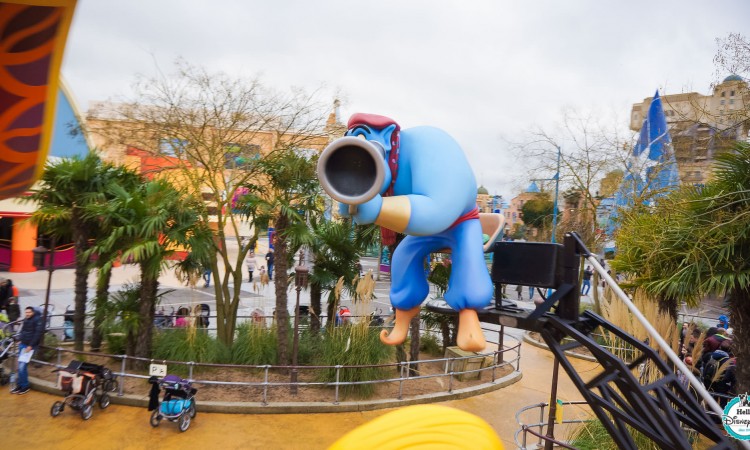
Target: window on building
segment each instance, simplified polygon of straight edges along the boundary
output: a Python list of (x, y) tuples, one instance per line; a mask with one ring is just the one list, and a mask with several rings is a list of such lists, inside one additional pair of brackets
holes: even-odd
[(733, 96), (731, 97), (735, 96), (735, 91), (733, 90), (731, 91), (730, 92), (730, 96)]
[(725, 93), (726, 94), (723, 90), (721, 93), (721, 97), (725, 97)]
[(733, 104), (735, 103), (735, 99), (730, 99), (729, 102), (729, 104)]
[(721, 101), (720, 99), (720, 104), (723, 105), (725, 104), (725, 100), (723, 98)]
[(161, 155), (168, 156), (176, 156), (184, 152), (188, 145), (188, 141), (175, 138), (161, 138), (159, 145), (159, 151)]

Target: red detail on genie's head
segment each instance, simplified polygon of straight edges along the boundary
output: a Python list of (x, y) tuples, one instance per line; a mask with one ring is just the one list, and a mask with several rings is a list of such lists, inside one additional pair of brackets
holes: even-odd
[(350, 129), (357, 125), (366, 125), (374, 128), (381, 129), (385, 128), (390, 125), (395, 125), (397, 131), (400, 130), (400, 126), (392, 119), (385, 116), (365, 113), (357, 113), (352, 115), (348, 122), (347, 128)]

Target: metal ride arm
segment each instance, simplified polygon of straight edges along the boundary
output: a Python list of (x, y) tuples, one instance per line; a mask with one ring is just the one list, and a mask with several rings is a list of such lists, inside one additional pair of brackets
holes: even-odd
[[(620, 448), (636, 450), (636, 446), (627, 426), (632, 427), (665, 449), (683, 449), (691, 446), (680, 424), (686, 425), (715, 443), (713, 449), (731, 449), (737, 444), (750, 450), (750, 442), (729, 440), (711, 420), (699, 401), (678, 378), (675, 368), (683, 373), (708, 407), (721, 417), (723, 411), (701, 383), (692, 373), (585, 246), (576, 233), (567, 233), (563, 244), (497, 242), (493, 259), (492, 278), (497, 285), (510, 283), (557, 290), (532, 312), (502, 305), (499, 297), (495, 306), (478, 312), (481, 321), (539, 332), (559, 363), (569, 376), (599, 419)], [(578, 270), (581, 258), (585, 258), (625, 304), (673, 366), (661, 359), (657, 351), (590, 311), (579, 317), (580, 289), (578, 285)], [(586, 383), (579, 375), (564, 352), (580, 345), (586, 347), (601, 365), (604, 371)], [(629, 364), (614, 355), (589, 336), (598, 326), (631, 345), (641, 355)], [(634, 369), (645, 362), (659, 374), (656, 381), (643, 385), (633, 373)], [(546, 437), (552, 438), (553, 417)], [(556, 376), (553, 382), (553, 397), (556, 389)], [(562, 343), (562, 338), (569, 338), (571, 342)]]

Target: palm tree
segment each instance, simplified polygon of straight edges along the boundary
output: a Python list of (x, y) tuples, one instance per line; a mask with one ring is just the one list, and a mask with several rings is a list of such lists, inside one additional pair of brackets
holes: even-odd
[(58, 239), (72, 239), (75, 253), (75, 295), (74, 326), (75, 350), (83, 350), (85, 313), (87, 300), (87, 281), (90, 269), (88, 257), (89, 240), (93, 238), (98, 227), (97, 221), (85, 219), (85, 211), (88, 206), (101, 201), (101, 195), (112, 181), (113, 166), (103, 162), (96, 153), (91, 153), (83, 158), (75, 157), (48, 164), (41, 179), (39, 188), (32, 190), (32, 194), (23, 200), (37, 202), (38, 208), (31, 216), (32, 222), (38, 225), (45, 233)]
[(288, 268), (295, 252), (289, 252), (290, 239), (299, 242), (307, 241), (308, 227), (304, 217), (308, 211), (321, 210), (321, 190), (316, 174), (317, 155), (309, 157), (290, 147), (260, 161), (261, 169), (268, 181), (263, 198), (255, 197), (259, 201), (264, 202), (264, 210), (272, 216), (275, 229), (274, 242), (274, 279), (276, 299), (275, 311), (279, 345), (277, 351), (279, 364), (285, 365), (289, 363), (288, 341), (288, 326), (289, 316), (287, 308), (288, 301), (287, 292), (289, 284)]
[[(358, 275), (356, 264), (369, 246), (377, 242), (379, 237), (379, 227), (372, 225), (352, 227), (351, 221), (346, 220), (338, 222), (326, 220), (320, 217), (314, 217), (310, 222), (311, 239), (306, 242), (313, 256), (314, 264), (310, 274), (311, 304), (313, 315), (311, 322), (311, 331), (317, 331), (320, 327), (320, 316), (322, 312), (321, 300), (323, 292), (328, 292), (327, 307), (328, 318), (334, 317), (336, 298), (334, 288), (339, 279), (343, 276), (345, 289), (350, 292), (354, 292), (355, 288), (354, 282)], [(329, 320), (329, 326), (335, 322)]]
[(101, 253), (110, 254), (124, 242), (128, 243), (122, 253), (122, 259), (133, 261), (140, 266), (140, 286), (138, 334), (135, 345), (135, 356), (146, 358), (150, 356), (153, 324), (160, 275), (165, 267), (166, 259), (179, 246), (185, 246), (198, 253), (205, 252), (209, 245), (206, 236), (209, 229), (198, 222), (199, 217), (192, 199), (187, 199), (166, 180), (156, 179), (143, 184), (136, 191), (129, 191), (117, 185), (111, 186), (109, 192), (111, 200), (98, 211), (104, 223), (111, 230), (110, 235), (96, 243), (95, 249)]
[[(682, 299), (695, 302), (707, 294), (729, 294), (730, 317), (734, 328), (734, 352), (737, 357), (737, 392), (747, 392), (750, 388), (750, 295), (750, 145), (740, 142), (733, 151), (716, 157), (714, 178), (702, 188), (686, 188), (660, 203), (657, 210), (627, 218), (618, 234), (618, 256), (614, 268), (628, 268), (633, 266), (637, 258), (641, 258), (642, 269), (634, 272), (637, 284), (663, 299), (673, 300)], [(634, 233), (644, 233), (643, 237), (634, 237)]]

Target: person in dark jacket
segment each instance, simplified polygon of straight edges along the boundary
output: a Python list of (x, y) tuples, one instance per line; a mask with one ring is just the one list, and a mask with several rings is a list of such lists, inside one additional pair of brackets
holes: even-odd
[(269, 249), (268, 253), (265, 255), (265, 259), (267, 263), (268, 269), (268, 275), (271, 280), (273, 280), (274, 255), (274, 251), (273, 249)]
[[(36, 351), (41, 341), (43, 325), (41, 319), (32, 307), (25, 308), (25, 317), (19, 335), (19, 358), (26, 352)], [(10, 392), (14, 394), (25, 394), (29, 392), (30, 388), (28, 377), (28, 371), (27, 367), (28, 363), (19, 361), (18, 368), (18, 382), (16, 388)]]

